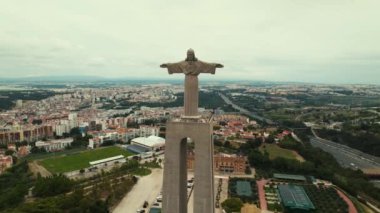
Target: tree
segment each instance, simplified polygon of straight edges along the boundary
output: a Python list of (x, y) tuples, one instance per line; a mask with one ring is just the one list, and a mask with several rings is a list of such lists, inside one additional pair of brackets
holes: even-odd
[(43, 148), (39, 148), (35, 146), (33, 146), (31, 150), (31, 153), (46, 153), (46, 150)]
[(252, 131), (253, 130), (256, 128), (251, 124), (247, 126), (247, 129)]
[(27, 193), (29, 188), (32, 181), (28, 173), (29, 168), (27, 161), (23, 161), (8, 169), (7, 171), (0, 175), (0, 212), (3, 212), (4, 209), (16, 206), (23, 202), (24, 198)]
[(275, 141), (275, 139), (273, 135), (271, 133), (266, 140), (267, 143), (274, 143)]
[(251, 151), (248, 156), (248, 159), (251, 166), (255, 166), (259, 168), (263, 168), (270, 167), (271, 163), (271, 162), (268, 155), (266, 155), (257, 150), (251, 150)]
[(220, 140), (214, 139), (214, 145), (217, 146), (223, 146), (223, 144)]
[(262, 142), (261, 138), (258, 138), (254, 139), (250, 139), (245, 142), (247, 143), (242, 144), (239, 149), (240, 149), (241, 152), (245, 154), (248, 154), (250, 151), (251, 150), (259, 148), (261, 146)]
[(230, 141), (225, 141), (224, 146), (226, 148), (231, 148), (231, 144)]
[(35, 184), (35, 186), (33, 190), (34, 195), (40, 197), (45, 197), (52, 196), (64, 193), (70, 191), (74, 183), (74, 182), (65, 176), (61, 174), (57, 175), (54, 175), (49, 177), (39, 178), (37, 180)]
[(107, 141), (102, 141), (104, 142), (100, 145), (103, 146), (111, 146), (115, 144), (115, 141), (111, 140), (105, 140)]
[(238, 198), (230, 198), (226, 200), (225, 200), (222, 204), (223, 209), (228, 213), (236, 212), (240, 212), (240, 211), (243, 206), (243, 202)]
[(6, 150), (5, 153), (5, 155), (10, 156), (14, 154), (14, 151), (12, 150)]
[(216, 126), (213, 126), (213, 130), (220, 130), (221, 128), (222, 127), (218, 125), (214, 125)]
[(75, 127), (70, 130), (70, 134), (72, 137), (76, 136), (81, 135), (81, 133), (79, 127)]

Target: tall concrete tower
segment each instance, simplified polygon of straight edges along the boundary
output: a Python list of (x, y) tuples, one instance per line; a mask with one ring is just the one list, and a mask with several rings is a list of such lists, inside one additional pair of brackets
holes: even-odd
[(185, 74), (184, 109), (184, 114), (179, 118), (167, 122), (164, 172), (163, 193), (163, 212), (168, 213), (187, 213), (187, 169), (186, 165), (187, 155), (187, 138), (191, 138), (195, 145), (195, 164), (194, 177), (195, 181), (194, 188), (194, 213), (214, 213), (213, 155), (212, 125), (207, 118), (198, 115), (198, 74), (205, 73), (215, 74), (216, 68), (223, 68), (222, 64), (202, 62), (195, 57), (194, 51), (191, 48), (187, 53), (187, 58), (183, 61), (176, 63), (170, 63), (162, 64), (161, 67), (168, 69), (169, 74), (177, 73), (181, 73)]

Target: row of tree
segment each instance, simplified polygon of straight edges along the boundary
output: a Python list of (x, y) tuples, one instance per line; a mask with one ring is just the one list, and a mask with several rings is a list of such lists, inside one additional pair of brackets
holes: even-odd
[(27, 193), (29, 188), (33, 185), (32, 175), (29, 171), (27, 162), (23, 161), (12, 167), (8, 169), (2, 174), (0, 176), (0, 212), (7, 208), (15, 207), (24, 201), (24, 197)]
[[(48, 177), (41, 177), (33, 178), (30, 172), (26, 161), (20, 163), (8, 170), (0, 176), (0, 212), (87, 212), (102, 213), (109, 212), (109, 207), (120, 201), (138, 180), (133, 174), (148, 174), (149, 169), (142, 167), (136, 160), (131, 160), (119, 167), (114, 169), (109, 172), (104, 172), (91, 178), (78, 181), (72, 180), (63, 175), (59, 174)], [(24, 202), (25, 198), (31, 188), (34, 197), (33, 202)], [(154, 166), (149, 164), (148, 166)]]

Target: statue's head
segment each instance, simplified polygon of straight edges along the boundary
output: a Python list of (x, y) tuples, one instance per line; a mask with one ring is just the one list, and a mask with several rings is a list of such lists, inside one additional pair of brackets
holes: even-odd
[(197, 57), (196, 59), (194, 51), (193, 49), (189, 49), (187, 52), (187, 56), (186, 61), (197, 61)]

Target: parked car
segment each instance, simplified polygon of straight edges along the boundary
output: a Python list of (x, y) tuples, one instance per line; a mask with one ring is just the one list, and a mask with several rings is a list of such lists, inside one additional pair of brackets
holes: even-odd
[(147, 208), (149, 204), (146, 200), (143, 205), (143, 208)]

